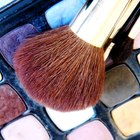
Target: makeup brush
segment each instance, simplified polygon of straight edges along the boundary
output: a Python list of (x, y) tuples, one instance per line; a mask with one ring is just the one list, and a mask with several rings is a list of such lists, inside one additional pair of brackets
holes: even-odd
[(38, 102), (44, 105), (57, 110), (64, 111), (69, 111), (83, 109), (89, 106), (95, 105), (99, 99), (103, 90), (105, 66), (104, 65), (104, 51), (102, 47), (107, 39), (110, 35), (119, 17), (123, 11), (126, 6), (132, 1), (130, 0), (95, 0), (91, 1), (91, 0), (87, 2), (78, 15), (71, 24), (70, 26), (64, 26), (41, 34), (29, 39), (23, 43), (21, 47), (17, 50), (14, 56), (14, 66), (16, 74), (21, 83), (29, 95)]
[[(136, 8), (137, 11), (134, 11), (131, 16), (130, 18), (134, 18), (131, 20), (128, 19), (128, 23), (130, 20), (130, 22), (131, 23), (127, 24), (129, 26), (126, 26), (126, 24), (125, 23), (123, 27), (118, 34), (114, 37), (112, 42), (114, 43), (115, 41), (115, 45), (114, 45), (112, 50), (111, 51), (110, 55), (113, 60), (114, 63), (116, 64), (120, 63), (124, 61), (131, 55), (133, 48), (134, 39), (135, 35), (131, 35), (135, 33), (131, 33), (131, 30), (133, 30), (135, 22), (138, 24), (138, 19), (140, 15), (140, 3), (139, 3)], [(140, 25), (140, 22), (139, 23)]]
[[(116, 25), (116, 29), (114, 29), (114, 31), (111, 36), (112, 36), (109, 40), (110, 44), (112, 44), (112, 49), (110, 53), (110, 56), (113, 61), (114, 64), (116, 64), (120, 63), (124, 61), (130, 56), (133, 49), (133, 45), (134, 41), (133, 38), (134, 40), (135, 35), (131, 35), (135, 33), (131, 33), (132, 28), (134, 28), (134, 24), (136, 23), (138, 24), (137, 22), (140, 15), (140, 4), (139, 0), (136, 0), (132, 2), (130, 6), (125, 13), (123, 17), (122, 16), (120, 22), (118, 22), (118, 25)], [(124, 23), (125, 19), (126, 21), (116, 35), (113, 38), (113, 36), (118, 28), (120, 28), (117, 26), (122, 26), (121, 25), (123, 21)], [(130, 14), (131, 12), (131, 16)], [(128, 17), (129, 15), (129, 19)]]

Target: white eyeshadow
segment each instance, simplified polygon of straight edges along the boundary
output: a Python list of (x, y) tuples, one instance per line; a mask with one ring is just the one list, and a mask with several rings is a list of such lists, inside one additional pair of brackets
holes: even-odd
[(49, 136), (47, 132), (43, 126), (34, 116), (30, 115), (28, 116), (27, 116), (17, 120), (3, 128), (1, 131), (2, 136), (4, 139), (5, 140), (49, 140)]
[(69, 130), (83, 123), (92, 117), (95, 117), (95, 113), (92, 107), (88, 108), (84, 110), (75, 111), (67, 112), (61, 112), (53, 110), (49, 108), (46, 108), (46, 110), (49, 116), (53, 122), (60, 130), (65, 131)]

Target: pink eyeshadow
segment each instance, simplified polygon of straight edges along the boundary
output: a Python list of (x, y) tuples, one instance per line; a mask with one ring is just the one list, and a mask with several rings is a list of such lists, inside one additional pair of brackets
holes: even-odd
[(113, 138), (111, 134), (104, 124), (97, 120), (96, 121), (90, 122), (86, 124), (75, 130), (67, 136), (67, 140), (113, 140)]
[(5, 127), (1, 130), (1, 133), (4, 139), (5, 140), (50, 140), (49, 134), (48, 133), (45, 129), (44, 127), (34, 116), (30, 115), (28, 116), (26, 116), (15, 121), (11, 123)]
[(22, 114), (26, 109), (25, 105), (24, 104), (20, 98), (14, 90), (8, 85), (4, 85), (0, 86), (0, 125), (2, 125), (12, 120)]

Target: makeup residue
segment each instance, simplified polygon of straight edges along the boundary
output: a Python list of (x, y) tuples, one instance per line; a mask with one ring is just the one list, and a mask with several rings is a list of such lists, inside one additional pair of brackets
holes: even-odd
[(22, 101), (15, 91), (8, 85), (1, 85), (0, 88), (0, 125), (2, 125), (12, 120), (23, 113), (26, 109), (26, 108)]

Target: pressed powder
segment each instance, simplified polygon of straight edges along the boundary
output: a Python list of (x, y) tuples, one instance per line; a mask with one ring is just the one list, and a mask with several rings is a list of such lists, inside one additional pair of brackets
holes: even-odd
[(112, 111), (112, 116), (115, 123), (119, 129), (123, 134), (123, 135), (128, 136), (134, 134), (138, 132), (140, 132), (140, 108), (139, 110), (140, 106), (140, 97), (139, 97), (137, 98), (136, 98), (127, 102), (124, 104), (118, 107)]
[(2, 129), (1, 131), (2, 137), (3, 135), (4, 140), (48, 140), (50, 139), (48, 134), (44, 127), (43, 126), (34, 116), (30, 115), (19, 119), (16, 121), (15, 121)]
[(2, 81), (2, 75), (0, 71), (0, 81)]
[(72, 134), (71, 132), (67, 137), (68, 140), (113, 140), (113, 138), (111, 134), (104, 124), (101, 122), (97, 120), (96, 120), (92, 122), (90, 122), (73, 131), (72, 130)]
[(8, 85), (1, 85), (0, 88), (0, 125), (2, 125), (10, 121), (23, 113), (26, 109), (25, 105), (24, 104), (20, 98), (14, 90)]
[(29, 24), (25, 24), (25, 25), (18, 27), (11, 31), (6, 34), (0, 38), (0, 51), (3, 55), (7, 61), (12, 67), (13, 65), (13, 56), (15, 52), (20, 46), (21, 43), (28, 37), (36, 33), (37, 33), (37, 31), (35, 27), (33, 25)]
[(92, 117), (95, 117), (95, 113), (92, 107), (89, 107), (89, 108), (82, 110), (67, 112), (61, 112), (53, 110), (49, 108), (46, 108), (46, 110), (49, 116), (54, 123), (60, 130), (65, 131), (69, 130), (83, 123)]
[(105, 85), (104, 92), (101, 98), (101, 101), (107, 105), (107, 106), (111, 107), (121, 102), (135, 94), (135, 93), (139, 91), (139, 84), (137, 80), (133, 74), (130, 70), (126, 65), (119, 65), (106, 72)]

